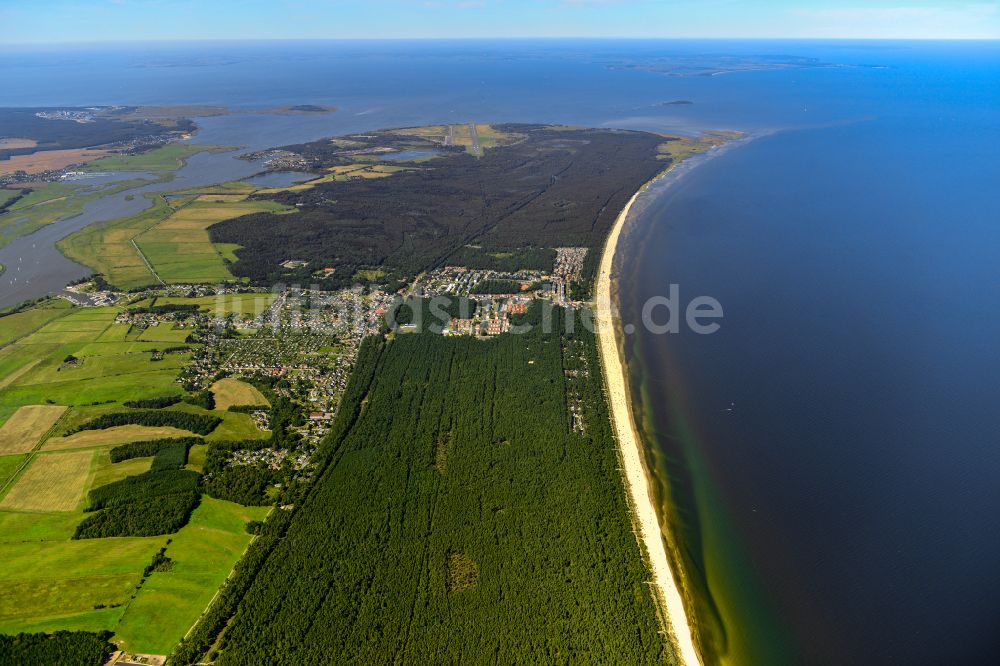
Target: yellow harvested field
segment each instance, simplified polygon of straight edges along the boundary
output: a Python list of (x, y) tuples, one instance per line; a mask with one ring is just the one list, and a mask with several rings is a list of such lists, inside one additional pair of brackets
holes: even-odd
[(441, 125), (430, 125), (426, 126), (409, 128), (403, 128), (392, 130), (391, 133), (406, 136), (419, 136), (423, 137), (442, 136), (446, 134), (447, 130), (447, 126)]
[(11, 175), (18, 171), (24, 171), (28, 173), (39, 173), (50, 170), (62, 169), (72, 165), (83, 164), (107, 155), (110, 151), (87, 149), (69, 149), (65, 150), (57, 150), (41, 151), (26, 155), (15, 155), (6, 160), (0, 161), (0, 176)]
[(240, 202), (246, 200), (249, 195), (245, 194), (207, 194), (198, 196), (196, 200), (199, 202), (231, 203), (236, 202)]
[(178, 210), (163, 222), (157, 225), (157, 230), (168, 229), (180, 222), (185, 222), (195, 220), (209, 223), (201, 226), (206, 228), (215, 222), (260, 211), (261, 206), (252, 204), (241, 204), (234, 202), (229, 205), (213, 205), (201, 206), (197, 204), (192, 204)]
[(307, 190), (312, 188), (317, 185), (338, 180), (337, 174), (333, 173), (304, 182), (286, 187), (268, 188), (264, 188), (257, 191), (262, 194), (271, 194), (283, 192), (293, 192)]
[(53, 451), (113, 445), (134, 441), (154, 440), (154, 439), (195, 436), (191, 432), (167, 426), (161, 427), (154, 427), (134, 425), (127, 425), (101, 430), (86, 430), (64, 437), (51, 438), (43, 444), (42, 451)]
[(256, 387), (248, 383), (232, 378), (224, 378), (212, 385), (211, 389), (214, 395), (216, 409), (225, 410), (232, 406), (269, 406), (269, 402)]
[(0, 428), (0, 455), (5, 455), (25, 453), (33, 449), (40, 439), (55, 423), (68, 407), (59, 405), (27, 405), (19, 408)]
[(257, 191), (262, 194), (272, 194), (282, 192), (291, 192), (307, 190), (321, 184), (332, 182), (342, 182), (357, 178), (369, 179), (386, 177), (400, 171), (412, 170), (412, 167), (364, 164), (354, 164), (331, 167), (326, 171), (330, 172), (325, 175), (311, 180), (286, 187), (266, 188)]
[(0, 503), (0, 509), (24, 511), (74, 511), (83, 497), (96, 451), (79, 451), (70, 453), (40, 454), (35, 456), (29, 466)]
[(345, 174), (368, 168), (369, 165), (365, 164), (355, 164), (349, 165), (334, 166), (327, 169), (327, 171), (337, 174)]

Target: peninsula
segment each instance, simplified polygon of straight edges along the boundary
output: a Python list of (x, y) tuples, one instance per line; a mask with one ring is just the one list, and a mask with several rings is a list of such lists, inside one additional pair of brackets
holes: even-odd
[[(298, 181), (275, 187), (244, 181), (147, 194), (153, 205), (137, 215), (83, 228), (59, 244), (66, 253), (98, 272), (55, 298), (15, 308), (4, 316), (0, 398), (5, 467), (0, 470), (0, 523), (41, 538), (0, 540), (15, 592), (66, 578), (61, 594), (41, 594), (30, 608), (0, 613), (0, 633), (84, 629), (59, 639), (98, 652), (103, 641), (140, 658), (197, 664), (210, 654), (216, 664), (318, 661), (333, 653), (374, 661), (387, 654), (415, 663), (439, 654), (476, 662), (502, 648), (529, 662), (556, 653), (640, 663), (699, 663), (643, 476), (641, 444), (631, 431), (623, 371), (606, 311), (599, 313), (597, 335), (588, 327), (596, 279), (598, 306), (610, 303), (610, 263), (638, 189), (669, 167), (724, 140), (721, 135), (694, 140), (641, 132), (534, 125), (467, 124), (381, 130), (283, 147), (260, 154), (269, 170), (297, 169)], [(97, 551), (119, 574), (116, 588), (102, 587), (85, 554)], [(226, 541), (227, 552), (202, 560), (209, 532)], [(38, 561), (76, 561), (72, 568), (32, 567)], [(149, 621), (168, 603), (169, 617)], [(182, 588), (185, 603), (169, 601)]]

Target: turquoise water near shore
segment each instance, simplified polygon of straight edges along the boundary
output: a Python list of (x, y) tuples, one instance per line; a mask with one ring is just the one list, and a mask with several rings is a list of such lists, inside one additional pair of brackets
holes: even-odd
[[(719, 334), (628, 337), (626, 355), (647, 446), (690, 565), (708, 646), (719, 663), (829, 663), (974, 664), (995, 662), (1000, 601), (1000, 427), (992, 415), (1000, 399), (1000, 231), (997, 186), (1000, 181), (1000, 47), (997, 43), (601, 41), (554, 41), (155, 45), (145, 48), (70, 47), (48, 50), (0, 48), (4, 60), (5, 106), (194, 103), (255, 107), (304, 103), (336, 105), (337, 113), (314, 117), (239, 114), (201, 119), (197, 142), (264, 148), (341, 133), (442, 122), (547, 122), (672, 132), (742, 128), (760, 137), (694, 169), (658, 197), (637, 217), (625, 246), (619, 291), (625, 322), (634, 322), (643, 302), (677, 282), (684, 301), (702, 294), (717, 297), (726, 311)], [(709, 76), (674, 66), (739, 58), (773, 63), (782, 57), (815, 58), (816, 67), (767, 68)], [(187, 178), (203, 182), (206, 167), (243, 178), (260, 168), (224, 155), (192, 159)], [(41, 236), (23, 241), (24, 252), (32, 251)], [(119, 207), (86, 218), (100, 221)]]

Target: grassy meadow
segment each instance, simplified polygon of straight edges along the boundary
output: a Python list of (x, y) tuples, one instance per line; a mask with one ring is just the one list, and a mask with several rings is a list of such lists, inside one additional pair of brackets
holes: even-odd
[(235, 294), (230, 293), (221, 295), (186, 298), (158, 297), (155, 301), (155, 305), (177, 305), (181, 304), (192, 305), (197, 305), (200, 311), (209, 314), (216, 315), (220, 313), (233, 313), (244, 318), (252, 318), (265, 312), (275, 299), (277, 295), (270, 293), (251, 293)]
[(190, 523), (173, 536), (165, 554), (173, 561), (169, 571), (153, 572), (123, 614), (115, 634), (128, 645), (142, 646), (144, 650), (156, 654), (167, 654), (187, 632), (208, 604), (250, 542), (251, 537), (245, 530), (246, 522), (264, 519), (271, 507), (248, 507), (203, 496), (201, 505), (194, 511)]
[[(205, 496), (181, 531), (166, 536), (72, 539), (77, 527), (88, 514), (84, 512), (89, 490), (150, 471), (151, 456), (111, 463), (109, 449), (125, 442), (193, 435), (177, 428), (128, 425), (100, 430), (71, 431), (99, 415), (125, 410), (124, 401), (182, 394), (176, 378), (191, 352), (169, 354), (154, 362), (151, 351), (184, 341), (191, 331), (165, 324), (142, 331), (115, 322), (120, 307), (80, 308), (52, 299), (17, 314), (0, 317), (0, 563), (0, 633), (69, 630), (112, 630), (129, 650), (166, 655), (197, 619), (250, 541), (245, 523), (263, 518), (268, 508), (249, 508)], [(224, 421), (208, 436), (209, 440), (266, 438), (249, 415), (178, 403), (167, 409), (217, 416)], [(143, 571), (163, 547), (171, 565), (143, 577)], [(203, 445), (193, 447), (187, 468), (201, 471), (207, 447)], [(237, 403), (252, 397), (242, 386), (223, 387)], [(220, 307), (241, 311), (246, 306), (239, 300), (224, 299)]]
[(229, 150), (227, 148), (193, 144), (171, 143), (158, 148), (134, 155), (110, 155), (88, 163), (82, 170), (93, 172), (116, 171), (163, 172), (179, 169), (187, 158), (200, 152)]
[(92, 225), (60, 241), (58, 246), (69, 257), (102, 273), (109, 282), (124, 289), (167, 283), (211, 283), (235, 279), (226, 267), (226, 259), (233, 260), (232, 247), (220, 249), (211, 243), (207, 229), (216, 222), (257, 212), (282, 212), (284, 208), (272, 202), (246, 202), (242, 196), (223, 195), (202, 195), (170, 200), (160, 196), (153, 197), (153, 206), (140, 214), (101, 225)]
[(234, 378), (225, 378), (218, 381), (211, 387), (215, 400), (216, 409), (226, 410), (231, 406), (269, 406), (269, 401), (257, 388), (250, 384)]

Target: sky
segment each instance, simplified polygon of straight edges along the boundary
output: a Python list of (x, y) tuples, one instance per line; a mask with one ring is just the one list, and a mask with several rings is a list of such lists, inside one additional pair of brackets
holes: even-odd
[(724, 0), (0, 0), (0, 44), (195, 39), (268, 39), (574, 37), (815, 38), (1000, 39), (1000, 0)]

